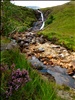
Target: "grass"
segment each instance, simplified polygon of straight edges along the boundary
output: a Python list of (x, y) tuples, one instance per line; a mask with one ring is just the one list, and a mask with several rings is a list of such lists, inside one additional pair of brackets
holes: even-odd
[(10, 43), (10, 39), (9, 39), (5, 36), (1, 36), (1, 44), (6, 44)]
[(74, 7), (75, 3), (75, 2), (72, 1), (63, 5), (54, 7), (41, 9), (43, 12), (46, 19), (45, 24), (46, 22), (44, 30), (41, 31), (37, 34), (42, 34), (46, 36), (48, 39), (53, 41), (54, 43), (63, 45), (64, 46), (71, 50), (74, 50), (75, 52), (75, 28), (74, 30), (75, 24), (75, 5)]
[[(40, 73), (39, 75), (37, 71), (32, 69), (30, 66), (30, 65), (25, 58), (25, 57), (24, 55), (19, 53), (19, 50), (10, 50), (8, 51), (2, 51), (1, 54), (1, 63), (7, 64), (9, 67), (10, 68), (11, 64), (14, 63), (17, 70), (19, 67), (21, 70), (24, 69), (28, 70), (30, 78), (31, 78), (31, 82), (30, 80), (24, 87), (22, 87), (13, 93), (13, 95), (7, 100), (18, 100), (16, 99), (21, 100), (61, 100), (61, 98), (56, 95), (56, 90), (54, 88), (54, 83), (50, 83), (49, 81), (45, 80), (42, 79)], [(5, 92), (6, 84), (10, 76), (9, 72), (10, 74), (10, 69), (8, 71), (3, 74), (2, 73), (1, 82), (1, 90), (3, 94)], [(5, 100), (4, 97), (4, 95), (1, 100)]]
[(8, 1), (3, 1), (5, 2), (1, 2), (1, 23), (2, 27), (1, 30), (3, 35), (7, 35), (13, 32), (14, 30), (20, 32), (26, 31), (28, 28), (32, 27), (33, 22), (37, 21), (36, 20), (36, 19), (35, 15), (34, 10), (30, 9), (25, 7), (17, 6), (13, 4)]

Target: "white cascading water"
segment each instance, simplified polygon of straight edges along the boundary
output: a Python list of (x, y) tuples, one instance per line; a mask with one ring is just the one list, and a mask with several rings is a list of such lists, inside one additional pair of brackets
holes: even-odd
[(37, 10), (40, 14), (41, 12), (41, 16), (43, 24), (42, 25), (40, 29), (41, 31), (43, 29), (45, 24), (43, 14), (41, 11)]

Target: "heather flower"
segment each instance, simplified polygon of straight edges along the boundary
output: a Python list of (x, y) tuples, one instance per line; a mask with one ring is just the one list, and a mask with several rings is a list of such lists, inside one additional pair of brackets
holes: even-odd
[(12, 95), (13, 92), (17, 90), (18, 90), (19, 87), (23, 86), (30, 80), (29, 76), (28, 71), (27, 71), (23, 69), (22, 71), (19, 69), (15, 70), (13, 70), (11, 76), (11, 78), (7, 85), (8, 85), (8, 90), (6, 92), (6, 98), (7, 98)]

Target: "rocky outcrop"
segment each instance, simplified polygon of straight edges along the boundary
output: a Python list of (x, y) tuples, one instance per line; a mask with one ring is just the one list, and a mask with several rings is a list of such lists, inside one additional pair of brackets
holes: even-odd
[(67, 49), (59, 45), (52, 44), (51, 42), (46, 39), (43, 35), (39, 36), (36, 34), (31, 32), (28, 32), (20, 34), (17, 33), (13, 36), (14, 40), (15, 38), (20, 47), (21, 52), (26, 53), (28, 57), (30, 57), (34, 55), (42, 62), (43, 62), (44, 65), (59, 66), (63, 68), (66, 68), (67, 69), (67, 73), (70, 75), (73, 75), (75, 72), (75, 52), (68, 51)]

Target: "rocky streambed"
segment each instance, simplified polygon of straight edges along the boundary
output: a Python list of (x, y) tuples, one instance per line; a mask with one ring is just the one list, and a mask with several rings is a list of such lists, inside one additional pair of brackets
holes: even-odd
[(43, 74), (48, 76), (49, 78), (49, 75), (53, 77), (55, 78), (53, 79), (57, 82), (55, 83), (62, 84), (69, 86), (73, 88), (75, 88), (75, 52), (68, 51), (67, 49), (59, 45), (57, 45), (53, 44), (49, 41), (42, 35), (38, 36), (35, 31), (35, 33), (33, 32), (26, 32), (24, 33), (17, 33), (12, 36), (13, 40), (14, 38), (18, 44), (20, 49), (22, 53), (25, 53), (27, 58), (32, 65), (33, 67), (34, 68), (38, 70)]

